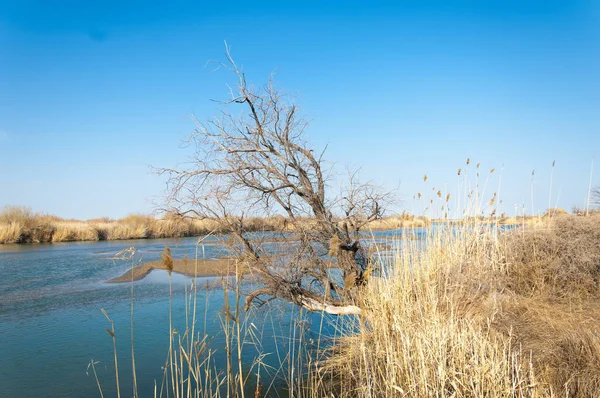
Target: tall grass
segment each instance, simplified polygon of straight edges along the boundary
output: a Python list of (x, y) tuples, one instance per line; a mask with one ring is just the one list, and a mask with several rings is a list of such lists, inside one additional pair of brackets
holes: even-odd
[(521, 228), (499, 234), (497, 225), (475, 224), (465, 227), (443, 229), (429, 235), (425, 241), (403, 241), (388, 263), (388, 276), (372, 280), (362, 293), (364, 311), (359, 333), (345, 338), (333, 349), (316, 374), (318, 380), (334, 380), (326, 387), (337, 396), (485, 397), (597, 397), (600, 393), (600, 265), (600, 217), (563, 216), (556, 217), (536, 228)]
[[(198, 236), (212, 232), (219, 232), (219, 224), (213, 220), (184, 219), (170, 215), (160, 218), (144, 215), (134, 214), (119, 220), (112, 220), (104, 218), (85, 221), (60, 219), (59, 217), (34, 213), (29, 208), (11, 206), (7, 206), (0, 213), (0, 243), (33, 243), (83, 241), (116, 240), (156, 238), (175, 238), (191, 236)], [(280, 222), (267, 220), (262, 221), (250, 220), (249, 227), (258, 230), (267, 230)]]
[[(32, 243), (113, 240), (141, 239), (154, 238), (177, 238), (195, 236), (201, 236), (211, 233), (224, 233), (221, 223), (211, 219), (193, 219), (185, 218), (172, 214), (167, 214), (161, 218), (157, 218), (147, 215), (133, 214), (118, 220), (112, 220), (107, 218), (93, 219), (85, 221), (75, 220), (67, 220), (54, 216), (34, 213), (28, 208), (11, 206), (7, 206), (0, 213), (0, 244), (17, 243)], [(425, 227), (430, 225), (430, 220), (425, 217), (416, 217), (412, 215), (404, 214), (397, 216), (393, 216), (373, 222), (369, 228), (379, 230), (414, 227)], [(278, 215), (262, 218), (256, 217), (244, 220), (244, 226), (247, 231), (293, 231), (291, 224), (283, 216)], [(303, 228), (308, 229), (314, 220), (307, 218), (295, 221), (303, 224)]]
[[(363, 317), (358, 334), (344, 338), (333, 350), (329, 358), (323, 362), (319, 372), (324, 376), (329, 374), (334, 383), (328, 386), (336, 396), (357, 397), (375, 396), (448, 397), (460, 396), (479, 397), (531, 396), (532, 377), (518, 345), (514, 346), (511, 338), (496, 332), (490, 325), (498, 309), (488, 287), (476, 283), (483, 273), (494, 273), (500, 271), (499, 264), (491, 260), (486, 271), (473, 262), (488, 256), (494, 257), (493, 248), (497, 243), (493, 234), (486, 241), (476, 229), (448, 230), (429, 235), (426, 241), (403, 241), (403, 246), (395, 251), (385, 265), (385, 276), (372, 280), (362, 293)], [(486, 315), (482, 317), (476, 306), (482, 302), (486, 303)]]
[[(342, 338), (312, 372), (310, 380), (317, 396), (370, 397), (599, 397), (600, 390), (600, 215), (579, 217), (558, 209), (550, 209), (542, 216), (521, 216), (511, 219), (497, 215), (500, 187), (484, 201), (487, 178), (482, 190), (479, 183), (480, 173), (477, 164), (474, 182), (469, 179), (467, 170), (459, 171), (459, 222), (438, 224), (419, 240), (402, 239), (394, 251), (378, 253), (380, 276), (371, 279), (360, 295), (362, 312), (357, 332)], [(450, 198), (439, 189), (432, 197), (419, 194), (414, 197), (425, 201), (424, 208), (447, 219)], [(391, 243), (381, 245), (384, 251)]]
[(51, 242), (87, 241), (96, 241), (100, 239), (97, 229), (92, 225), (86, 223), (74, 221), (63, 221), (61, 222), (54, 222), (52, 228), (53, 232), (51, 236)]

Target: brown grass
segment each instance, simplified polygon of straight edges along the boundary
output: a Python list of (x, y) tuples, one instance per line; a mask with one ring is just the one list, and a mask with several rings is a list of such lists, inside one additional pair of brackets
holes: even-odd
[(598, 297), (600, 290), (600, 214), (588, 217), (559, 216), (543, 227), (519, 230), (502, 237), (502, 241), (508, 277), (507, 285), (516, 293), (524, 296), (541, 294), (556, 297)]
[(424, 228), (430, 226), (432, 221), (428, 218), (423, 216), (416, 216), (405, 213), (399, 215), (386, 217), (382, 219), (374, 221), (368, 224), (367, 228), (374, 230), (386, 230), (402, 228)]
[[(160, 218), (139, 214), (133, 214), (118, 220), (112, 220), (108, 218), (101, 218), (84, 221), (62, 219), (55, 216), (33, 213), (30, 209), (22, 207), (7, 206), (0, 213), (0, 243), (32, 243), (55, 242), (113, 240), (157, 238), (174, 238), (205, 235), (212, 232), (221, 233), (219, 225), (215, 220), (205, 219), (187, 219), (170, 215)], [(271, 230), (283, 230), (285, 225), (283, 217), (262, 218), (254, 218), (246, 220), (246, 229), (250, 231)]]
[(49, 240), (43, 240), (39, 242), (59, 242), (82, 241), (94, 241), (99, 240), (99, 235), (97, 230), (91, 225), (84, 222), (63, 221), (54, 223), (52, 228), (53, 232), (51, 236), (49, 236)]
[(600, 260), (600, 217), (563, 216), (550, 217), (536, 227), (518, 228), (510, 232), (499, 234), (495, 225), (479, 224), (429, 237), (425, 249), (416, 242), (407, 241), (393, 261), (392, 277), (375, 279), (362, 292), (363, 322), (359, 325), (360, 333), (346, 338), (332, 350), (331, 356), (321, 364), (315, 378), (317, 387), (336, 396), (483, 397), (598, 397), (600, 392)]
[[(118, 220), (112, 220), (108, 218), (91, 219), (86, 221), (70, 220), (65, 220), (55, 216), (33, 213), (29, 208), (9, 206), (0, 211), (0, 243), (33, 243), (56, 242), (111, 240), (143, 239), (152, 238), (175, 238), (205, 235), (211, 233), (224, 233), (217, 221), (209, 219), (190, 219), (168, 214), (161, 218), (140, 214), (132, 214)], [(430, 225), (430, 220), (424, 217), (416, 217), (411, 215), (403, 214), (398, 216), (393, 216), (373, 222), (367, 227), (373, 230), (380, 230), (402, 228), (425, 227)], [(244, 220), (244, 228), (248, 231), (294, 231), (284, 216), (276, 216), (261, 218), (256, 217)], [(315, 220), (308, 218), (297, 220), (304, 229), (310, 229)]]

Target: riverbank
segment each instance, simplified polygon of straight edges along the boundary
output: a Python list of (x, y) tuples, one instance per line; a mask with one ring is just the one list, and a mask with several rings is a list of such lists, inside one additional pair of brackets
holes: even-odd
[[(84, 241), (94, 241), (191, 237), (225, 233), (221, 224), (211, 219), (192, 219), (169, 215), (162, 218), (157, 218), (147, 215), (136, 214), (117, 220), (105, 218), (86, 220), (66, 220), (56, 216), (34, 213), (29, 209), (21, 207), (5, 207), (0, 213), (0, 244), (29, 243), (50, 243)], [(375, 230), (384, 230), (402, 228), (420, 228), (429, 226), (432, 222), (427, 218), (403, 214), (374, 221), (368, 225), (368, 229)], [(248, 232), (265, 231), (294, 232), (293, 226), (282, 215), (262, 218), (249, 218), (244, 220), (244, 227)], [(304, 227), (309, 228), (312, 221), (311, 219), (300, 220)]]
[(423, 246), (406, 245), (395, 256), (389, 278), (374, 279), (361, 294), (364, 322), (359, 323), (360, 331), (341, 339), (328, 357), (314, 373), (317, 387), (325, 380), (333, 380), (319, 396), (362, 397), (376, 396), (505, 397), (509, 396), (538, 397), (597, 397), (600, 390), (600, 237), (600, 213), (588, 216), (560, 215), (528, 227), (501, 233), (484, 223), (446, 233), (442, 230)]
[[(55, 243), (64, 242), (172, 238), (197, 237), (213, 234), (222, 234), (228, 232), (223, 230), (222, 225), (215, 220), (209, 219), (192, 219), (169, 215), (162, 218), (158, 218), (147, 215), (136, 214), (117, 220), (105, 218), (86, 220), (68, 220), (52, 215), (39, 214), (22, 207), (5, 207), (0, 213), (0, 244), (41, 243)], [(533, 227), (547, 224), (551, 218), (568, 214), (563, 209), (553, 209), (540, 216), (498, 217), (470, 217), (462, 219), (433, 219), (423, 216), (416, 216), (405, 213), (397, 215), (392, 215), (371, 222), (362, 230), (367, 231), (380, 231), (407, 228), (426, 228), (435, 223), (447, 223), (455, 225), (469, 225), (475, 223)], [(249, 218), (244, 220), (244, 228), (249, 232), (266, 231), (295, 232), (292, 224), (283, 216)], [(300, 220), (304, 229), (309, 229), (313, 220), (307, 219)]]

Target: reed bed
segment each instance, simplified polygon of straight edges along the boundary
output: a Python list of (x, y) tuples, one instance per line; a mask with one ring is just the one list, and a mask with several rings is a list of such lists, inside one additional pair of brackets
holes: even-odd
[(313, 375), (319, 396), (376, 397), (597, 397), (600, 393), (600, 243), (600, 216), (581, 217), (561, 215), (547, 220), (546, 224), (499, 233), (498, 225), (474, 224), (467, 227), (441, 229), (427, 237), (425, 242), (404, 241), (388, 264), (387, 276), (374, 279), (364, 290), (362, 296), (363, 319), (359, 333), (343, 338)]
[(401, 214), (393, 216), (386, 217), (382, 219), (373, 221), (374, 222), (369, 223), (368, 228), (372, 230), (387, 230), (403, 228), (425, 228), (431, 225), (432, 221), (428, 218), (423, 216), (416, 216), (406, 213)]
[(92, 225), (84, 222), (68, 221), (54, 222), (52, 226), (51, 242), (87, 241), (95, 241), (99, 240), (98, 230)]
[[(158, 238), (175, 238), (204, 235), (210, 233), (220, 233), (219, 224), (215, 220), (205, 219), (190, 219), (169, 215), (159, 218), (146, 215), (133, 214), (118, 220), (103, 218), (84, 221), (62, 219), (58, 217), (34, 213), (29, 209), (21, 207), (9, 207), (4, 208), (0, 213), (0, 243), (33, 243), (56, 242), (114, 240)], [(284, 217), (272, 217), (270, 218), (253, 218), (246, 220), (246, 228), (251, 231), (285, 230)]]
[[(176, 238), (205, 235), (211, 233), (225, 233), (221, 229), (221, 224), (211, 219), (192, 219), (169, 214), (161, 218), (152, 217), (148, 215), (134, 214), (118, 220), (113, 220), (106, 218), (93, 219), (85, 221), (62, 219), (56, 216), (34, 213), (29, 209), (21, 207), (9, 207), (4, 208), (0, 214), (0, 244), (19, 243), (32, 243), (113, 240), (141, 239), (156, 238)], [(418, 217), (404, 214), (399, 216), (392, 216), (372, 222), (368, 228), (375, 230), (381, 230), (403, 228), (418, 228), (430, 225), (430, 221), (425, 217)], [(244, 228), (248, 231), (293, 231), (292, 225), (282, 216), (248, 218), (244, 220)], [(314, 220), (307, 218), (298, 221), (304, 230), (309, 229), (314, 224)]]

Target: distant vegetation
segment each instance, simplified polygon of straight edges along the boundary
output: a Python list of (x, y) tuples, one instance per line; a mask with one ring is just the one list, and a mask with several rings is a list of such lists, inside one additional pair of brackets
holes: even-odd
[[(85, 221), (63, 219), (53, 215), (46, 215), (32, 212), (29, 208), (11, 206), (7, 206), (0, 213), (0, 243), (35, 243), (81, 241), (116, 240), (155, 238), (170, 238), (202, 235), (214, 232), (217, 225), (210, 220), (196, 220), (186, 219), (172, 215), (168, 215), (162, 218), (156, 218), (148, 215), (134, 214), (118, 220), (106, 218), (93, 219)], [(249, 220), (248, 229), (268, 229), (275, 226), (279, 219), (269, 219), (270, 224), (265, 220)]]
[[(57, 216), (37, 213), (26, 207), (12, 206), (6, 206), (0, 213), (0, 244), (19, 243), (37, 243), (136, 239), (159, 238), (174, 238), (205, 235), (211, 233), (221, 233), (220, 224), (210, 219), (191, 219), (169, 214), (161, 218), (157, 218), (149, 215), (134, 214), (118, 220), (106, 218), (93, 219), (84, 221), (63, 219)], [(375, 230), (408, 227), (427, 227), (432, 222), (427, 218), (404, 214), (375, 221), (368, 227)], [(264, 218), (250, 218), (244, 220), (244, 230), (249, 231), (292, 231), (291, 226), (282, 215)], [(303, 224), (309, 225), (313, 221), (306, 219)]]
[[(171, 214), (158, 218), (149, 215), (133, 214), (117, 220), (102, 218), (83, 220), (64, 219), (55, 215), (37, 213), (28, 208), (19, 206), (6, 206), (0, 212), (0, 244), (21, 243), (50, 243), (84, 241), (117, 240), (161, 238), (175, 238), (205, 235), (211, 233), (223, 233), (218, 222), (210, 219), (201, 219), (185, 218)], [(468, 224), (475, 222), (508, 225), (533, 226), (544, 223), (547, 218), (569, 214), (564, 209), (548, 209), (542, 216), (497, 217), (469, 217), (460, 220), (436, 219), (404, 213), (372, 221), (366, 226), (365, 231), (391, 230), (402, 228), (423, 228), (437, 222), (446, 222)], [(249, 232), (260, 231), (294, 231), (293, 226), (282, 215), (262, 218), (258, 217), (244, 219), (244, 229)], [(586, 212), (574, 207), (574, 214), (584, 215)], [(303, 224), (309, 227), (314, 220), (304, 219)], [(590, 209), (587, 213), (591, 215), (599, 213), (597, 209)]]

